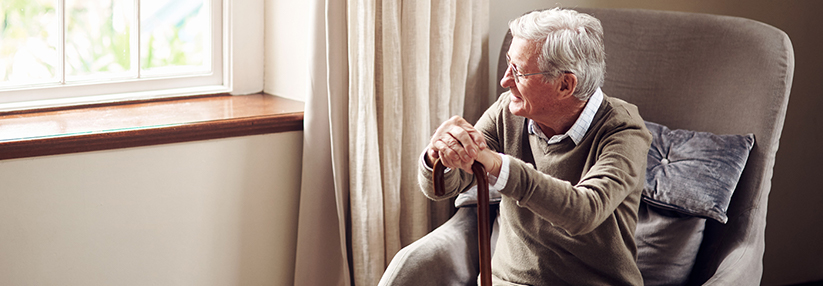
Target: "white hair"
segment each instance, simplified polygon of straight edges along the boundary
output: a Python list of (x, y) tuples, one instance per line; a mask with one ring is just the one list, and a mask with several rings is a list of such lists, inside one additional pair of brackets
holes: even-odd
[(540, 51), (537, 61), (542, 72), (549, 72), (543, 80), (555, 79), (565, 72), (573, 72), (579, 81), (573, 96), (585, 101), (603, 84), (605, 76), (605, 51), (603, 41), (603, 30), (599, 20), (590, 15), (567, 9), (554, 8), (549, 10), (531, 12), (511, 21), (509, 25), (512, 35), (537, 44)]

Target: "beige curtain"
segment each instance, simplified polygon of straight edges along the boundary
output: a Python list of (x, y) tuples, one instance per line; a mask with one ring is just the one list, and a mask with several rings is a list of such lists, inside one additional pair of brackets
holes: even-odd
[(422, 196), (416, 181), (416, 164), (434, 129), (451, 116), (459, 114), (474, 122), (489, 104), (487, 64), (488, 0), (446, 1), (314, 0), (312, 11), (311, 59), (304, 125), (303, 175), (298, 226), (298, 240), (295, 264), (295, 285), (376, 285), (389, 261), (399, 249), (424, 235), (447, 219), (451, 211), (450, 203), (434, 203)]
[[(452, 115), (463, 115), (474, 121), (488, 104), (486, 87), (488, 80), (486, 69), (487, 64), (488, 6), (487, 0), (465, 1), (441, 1), (435, 0), (411, 1), (348, 0), (349, 118), (349, 153), (352, 267), (355, 285), (376, 285), (389, 261), (399, 249), (424, 235), (447, 219), (452, 209), (448, 202), (434, 203), (423, 196), (416, 181), (417, 160), (435, 128)], [(473, 104), (466, 104), (468, 97)]]
[(349, 212), (348, 129), (348, 68), (347, 57), (346, 2), (337, 0), (312, 0), (310, 33), (309, 40), (309, 79), (304, 116), (304, 132), (302, 178), (298, 223), (297, 244), (295, 263), (294, 285), (351, 285), (351, 274), (349, 245), (347, 230)]

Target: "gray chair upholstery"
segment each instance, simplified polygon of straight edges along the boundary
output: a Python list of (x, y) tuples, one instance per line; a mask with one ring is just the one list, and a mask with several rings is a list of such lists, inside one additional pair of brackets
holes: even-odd
[[(704, 237), (688, 285), (758, 285), (762, 276), (766, 214), (775, 157), (784, 121), (794, 70), (793, 48), (787, 35), (778, 29), (760, 22), (735, 17), (676, 12), (618, 9), (577, 9), (601, 20), (604, 28), (607, 59), (607, 75), (603, 89), (606, 94), (636, 104), (645, 120), (662, 124), (674, 129), (684, 129), (722, 134), (754, 134), (756, 141), (731, 201), (728, 211), (729, 220), (725, 225), (709, 220), (704, 231)], [(463, 272), (470, 272), (472, 267), (443, 266), (451, 261), (468, 261), (443, 257), (477, 257), (462, 251), (477, 251), (471, 247), (457, 248), (448, 245), (451, 239), (464, 239), (472, 245), (476, 227), (467, 227), (477, 219), (473, 218), (461, 228), (455, 228), (456, 223), (450, 221), (415, 243), (415, 249), (405, 248), (394, 258), (380, 284), (387, 285), (422, 285), (418, 281), (401, 279), (429, 273), (427, 269), (459, 269)], [(506, 68), (504, 55), (511, 40), (507, 34), (498, 62), (498, 77), (502, 77)], [(460, 273), (464, 278), (460, 282), (434, 283), (439, 285), (476, 284), (475, 273)], [(450, 251), (433, 256), (414, 254), (420, 249)], [(464, 214), (455, 216), (450, 220), (467, 219), (463, 209)], [(469, 260), (476, 270), (476, 260)]]

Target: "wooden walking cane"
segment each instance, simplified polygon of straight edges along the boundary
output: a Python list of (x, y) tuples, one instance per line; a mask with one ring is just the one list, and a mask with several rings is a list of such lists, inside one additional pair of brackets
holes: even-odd
[[(491, 263), (490, 236), (489, 200), (488, 183), (488, 178), (484, 166), (480, 163), (475, 161), (472, 166), (472, 170), (477, 180), (477, 195), (478, 199), (477, 206), (478, 230), (479, 263), (480, 271), (480, 286), (491, 286)], [(439, 158), (435, 160), (433, 168), (433, 182), (435, 194), (441, 196), (445, 194), (444, 183), (444, 174), (445, 168)]]

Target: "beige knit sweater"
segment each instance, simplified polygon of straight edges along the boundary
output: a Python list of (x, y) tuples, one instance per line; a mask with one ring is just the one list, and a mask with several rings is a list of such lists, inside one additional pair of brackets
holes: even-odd
[[(551, 145), (533, 135), (528, 135), (526, 118), (513, 115), (508, 110), (509, 96), (507, 91), (485, 113), (475, 126), (485, 134), (489, 148), (510, 156), (510, 173), (500, 206), (500, 234), (492, 261), (494, 285), (641, 285), (643, 280), (636, 264), (636, 247), (634, 239), (639, 201), (644, 179), (648, 149), (652, 138), (635, 106), (619, 99), (606, 97), (598, 110), (588, 131), (578, 146), (569, 138)], [(446, 176), (446, 190), (452, 190), (442, 197), (436, 197), (431, 187), (431, 172), (421, 162), (419, 179), (425, 196), (437, 200), (446, 199), (457, 195), (475, 183), (472, 175), (461, 171), (451, 171)]]

